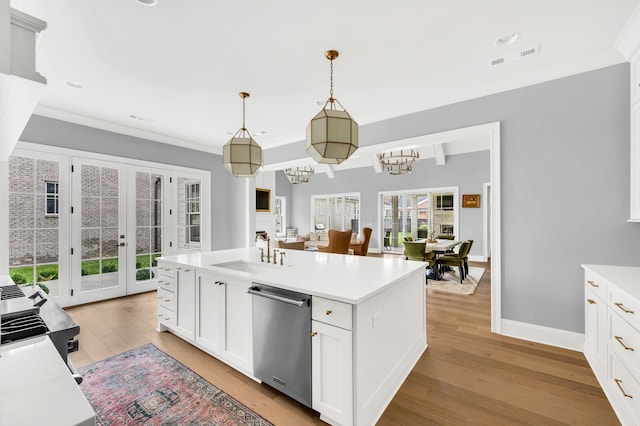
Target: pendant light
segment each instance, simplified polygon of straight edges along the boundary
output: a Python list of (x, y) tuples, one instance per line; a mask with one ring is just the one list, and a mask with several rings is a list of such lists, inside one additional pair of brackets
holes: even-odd
[(314, 169), (309, 166), (298, 167), (292, 168), (285, 168), (284, 172), (290, 183), (295, 184), (308, 183), (310, 176), (314, 174)]
[(400, 175), (412, 173), (412, 165), (419, 160), (419, 152), (412, 150), (401, 150), (398, 152), (391, 152), (380, 154), (379, 157), (381, 164), (386, 167), (388, 174), (393, 175)]
[[(352, 118), (339, 101), (333, 97), (333, 62), (338, 56), (338, 51), (330, 50), (325, 53), (326, 58), (330, 61), (330, 97), (325, 103), (323, 109), (315, 116), (311, 120), (306, 130), (307, 138), (307, 152), (317, 163), (332, 164), (339, 164), (351, 156), (358, 148), (358, 125)], [(341, 108), (337, 109), (336, 104)]]
[(236, 133), (223, 147), (223, 163), (226, 169), (236, 177), (253, 177), (260, 171), (263, 162), (262, 153), (262, 149), (251, 136), (245, 126), (245, 101), (250, 95), (245, 92), (240, 92), (239, 95), (242, 99), (243, 106), (242, 121), (242, 126)]

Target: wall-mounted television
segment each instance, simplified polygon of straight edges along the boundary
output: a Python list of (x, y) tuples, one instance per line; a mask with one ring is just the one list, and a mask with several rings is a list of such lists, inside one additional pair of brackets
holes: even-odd
[(270, 212), (270, 189), (256, 188), (256, 212)]

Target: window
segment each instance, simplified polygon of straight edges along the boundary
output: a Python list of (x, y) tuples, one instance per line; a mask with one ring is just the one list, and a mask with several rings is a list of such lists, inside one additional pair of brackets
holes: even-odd
[(45, 215), (50, 216), (55, 216), (59, 215), (59, 185), (57, 181), (45, 181)]
[(438, 194), (436, 200), (437, 198), (436, 209), (439, 210), (453, 210), (454, 206), (453, 195), (443, 194)]
[(189, 238), (189, 242), (200, 242), (200, 183), (192, 183), (187, 186), (187, 222)]
[(312, 223), (313, 229), (322, 231), (332, 229), (343, 230), (352, 229), (352, 232), (359, 232), (360, 193), (352, 193), (350, 194), (340, 194), (312, 196), (311, 211)]

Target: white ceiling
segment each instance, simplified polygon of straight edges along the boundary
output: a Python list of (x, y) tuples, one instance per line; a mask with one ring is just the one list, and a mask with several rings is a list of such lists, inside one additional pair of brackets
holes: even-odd
[[(316, 102), (327, 100), (329, 89), (329, 64), (323, 53), (330, 48), (341, 52), (334, 64), (335, 95), (361, 125), (450, 103), (623, 62), (624, 58), (613, 46), (638, 0), (400, 0), (393, 3), (377, 0), (321, 1), (265, 0), (159, 0), (156, 7), (143, 6), (135, 0), (11, 0), (11, 6), (46, 21), (49, 26), (38, 41), (37, 69), (49, 82), (35, 113), (99, 128), (218, 153), (225, 142), (241, 127), (242, 102), (237, 92), (246, 91), (252, 95), (247, 101), (247, 127), (252, 133), (267, 132), (254, 137), (263, 149), (304, 139), (307, 121), (322, 108)], [(490, 60), (539, 45), (539, 54), (490, 68)], [(499, 36), (515, 32), (521, 35), (515, 43), (499, 47), (493, 43)], [(65, 84), (66, 79), (84, 84), (84, 89), (74, 89)], [(132, 119), (131, 114), (151, 121)]]

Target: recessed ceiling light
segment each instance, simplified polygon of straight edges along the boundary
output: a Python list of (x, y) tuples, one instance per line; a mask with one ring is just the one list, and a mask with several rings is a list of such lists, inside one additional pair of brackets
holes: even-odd
[(158, 1), (156, 0), (137, 0), (137, 2), (143, 5), (148, 6), (153, 6), (157, 5)]
[(253, 136), (258, 136), (266, 134), (267, 132), (263, 130), (264, 131), (260, 131), (253, 133)]
[(519, 34), (517, 33), (509, 33), (511, 34), (506, 34), (499, 37), (494, 43), (497, 46), (502, 46), (510, 44), (514, 42), (519, 38)]
[(68, 80), (66, 80), (65, 83), (70, 87), (78, 89), (83, 88), (83, 84), (79, 82)]

